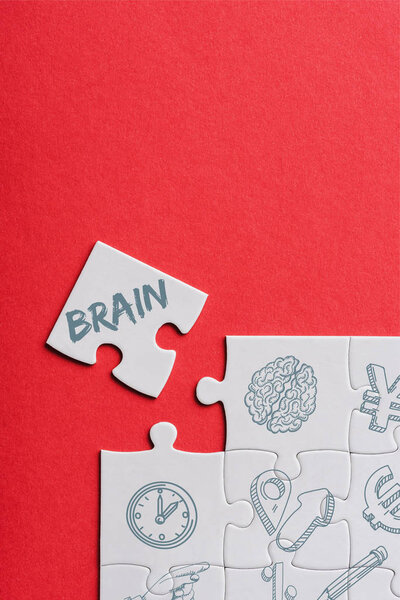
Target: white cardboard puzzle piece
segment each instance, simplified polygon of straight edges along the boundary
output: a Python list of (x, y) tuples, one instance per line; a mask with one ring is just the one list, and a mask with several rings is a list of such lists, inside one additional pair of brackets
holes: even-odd
[(395, 451), (397, 447), (394, 436), (394, 431), (400, 424), (400, 337), (352, 337), (350, 341), (350, 351), (349, 360), (350, 378), (352, 386), (358, 390), (359, 396), (358, 410), (353, 411), (350, 429), (350, 451), (357, 453), (375, 454)]
[[(294, 557), (281, 552), (274, 542), (269, 547), (269, 559), (265, 561), (265, 567), (256, 569), (226, 569), (226, 595), (225, 600), (332, 600), (337, 597), (326, 595), (326, 591), (333, 582), (344, 575), (342, 570), (322, 570), (302, 569), (294, 566), (290, 560)], [(340, 600), (348, 600), (348, 594), (345, 588), (340, 596)]]
[(97, 348), (103, 344), (113, 344), (121, 350), (123, 359), (113, 370), (114, 376), (128, 386), (147, 395), (157, 397), (168, 379), (175, 359), (175, 351), (162, 349), (156, 345), (155, 336), (161, 326), (167, 323), (175, 324), (182, 333), (187, 333), (195, 323), (207, 298), (206, 294), (127, 255), (101, 242), (97, 241), (47, 341), (50, 346), (69, 357), (88, 364), (95, 364)]
[(251, 505), (244, 501), (228, 504), (225, 496), (223, 475), (224, 453), (194, 453), (179, 451), (173, 448), (177, 433), (175, 427), (168, 423), (159, 423), (151, 428), (150, 435), (154, 446), (152, 450), (137, 452), (101, 452), (101, 565), (122, 564), (139, 565), (150, 569), (149, 588), (174, 566), (204, 563), (222, 567), (224, 563), (223, 549), (225, 528), (229, 522), (243, 527), (249, 524), (253, 516)]
[(318, 570), (297, 568), (291, 561), (291, 556), (281, 554), (278, 547), (273, 543), (268, 550), (272, 558), (263, 569), (226, 569), (226, 600), (382, 600), (397, 600), (390, 588), (390, 582), (393, 576), (392, 571), (379, 567), (384, 563), (386, 555), (384, 548), (373, 548), (363, 556), (350, 568), (339, 570)]
[(400, 597), (400, 429), (396, 431), (396, 437), (399, 447), (397, 451), (393, 453), (372, 455), (358, 454), (351, 454), (351, 484), (349, 496), (346, 500), (339, 502), (335, 518), (345, 520), (349, 526), (351, 554), (351, 560), (353, 564), (359, 555), (364, 554), (366, 549), (376, 547), (383, 547), (387, 553), (383, 567), (392, 570), (395, 575), (392, 586), (393, 592)]
[(285, 472), (292, 479), (301, 472), (297, 456), (302, 451), (323, 450), (349, 451), (349, 419), (359, 400), (359, 394), (351, 388), (348, 374), (349, 337), (232, 336), (227, 338), (227, 361), (225, 377), (222, 383), (207, 377), (199, 381), (196, 392), (201, 403), (211, 404), (221, 400), (224, 404), (227, 426), (226, 450), (247, 449), (256, 449), (277, 453), (276, 468)]
[(301, 474), (292, 480), (285, 472), (275, 469), (275, 454), (256, 450), (233, 450), (225, 453), (225, 488), (228, 502), (247, 500), (253, 504), (254, 517), (249, 527), (241, 529), (228, 524), (225, 537), (225, 566), (232, 568), (259, 568), (265, 565), (268, 548), (273, 540), (284, 555), (288, 555), (295, 566), (312, 569), (331, 570), (348, 566), (350, 558), (350, 543), (348, 527), (345, 522), (332, 523), (337, 498), (344, 499), (348, 495), (350, 483), (350, 458), (349, 453), (330, 451), (300, 453)]
[(225, 593), (225, 575), (223, 567), (210, 566), (207, 562), (193, 565), (184, 565), (180, 567), (174, 567), (157, 581), (150, 589), (146, 586), (149, 573), (149, 569), (133, 565), (110, 565), (101, 567), (100, 584), (100, 600), (183, 600), (208, 599), (223, 600)]

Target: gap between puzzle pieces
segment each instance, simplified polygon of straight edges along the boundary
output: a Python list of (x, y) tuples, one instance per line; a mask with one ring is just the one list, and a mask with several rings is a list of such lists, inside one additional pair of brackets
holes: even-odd
[(112, 371), (115, 377), (128, 386), (147, 395), (157, 397), (165, 385), (174, 364), (175, 352), (158, 347), (154, 338), (162, 325), (172, 323), (184, 334), (191, 329), (201, 312), (207, 297), (204, 293), (145, 264), (101, 242), (97, 241), (68, 299), (59, 316), (47, 341), (50, 346), (69, 357), (87, 364), (95, 364), (97, 348), (103, 344), (114, 344), (122, 353), (122, 360)]

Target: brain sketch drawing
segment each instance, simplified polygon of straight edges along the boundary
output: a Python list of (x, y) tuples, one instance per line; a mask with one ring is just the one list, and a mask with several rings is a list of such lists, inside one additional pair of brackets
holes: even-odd
[(294, 356), (286, 356), (277, 358), (261, 369), (255, 372), (249, 385), (244, 401), (254, 422), (259, 425), (265, 425), (267, 429), (273, 433), (296, 432), (316, 409), (317, 381), (311, 366), (302, 363)]

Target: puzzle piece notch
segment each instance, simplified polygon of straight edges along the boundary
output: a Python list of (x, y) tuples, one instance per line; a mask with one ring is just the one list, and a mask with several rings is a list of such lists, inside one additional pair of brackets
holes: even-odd
[[(47, 343), (58, 351), (76, 360), (89, 364), (95, 364), (98, 346), (105, 344), (112, 344), (118, 347), (122, 353), (122, 361), (112, 371), (115, 377), (128, 386), (147, 395), (157, 397), (168, 379), (175, 359), (175, 351), (160, 348), (155, 341), (156, 333), (163, 324), (172, 323), (184, 334), (191, 329), (201, 312), (207, 297), (204, 293), (141, 262), (101, 242), (97, 242), (94, 247), (50, 334)], [(112, 317), (107, 314), (111, 308)]]
[(198, 382), (197, 393), (200, 402), (210, 404), (220, 401), (224, 403), (227, 425), (226, 450), (253, 449), (275, 452), (278, 457), (276, 468), (287, 473), (291, 479), (301, 472), (297, 456), (302, 451), (334, 450), (347, 452), (349, 448), (349, 430), (352, 411), (359, 407), (359, 394), (350, 387), (348, 365), (349, 337), (232, 336), (226, 338), (227, 348), (227, 360), (225, 376), (223, 382), (207, 377)]
[(173, 446), (176, 436), (176, 428), (168, 423), (159, 423), (151, 428), (150, 436), (154, 444), (154, 449), (141, 452), (122, 453), (102, 451), (101, 560), (102, 565), (127, 563), (140, 565), (150, 569), (149, 584), (150, 588), (173, 565), (191, 564), (205, 562), (222, 567), (224, 563), (223, 544), (225, 529), (229, 522), (246, 528), (254, 517), (250, 502), (240, 501), (229, 504), (225, 495), (223, 473), (224, 453), (193, 453), (176, 450)]

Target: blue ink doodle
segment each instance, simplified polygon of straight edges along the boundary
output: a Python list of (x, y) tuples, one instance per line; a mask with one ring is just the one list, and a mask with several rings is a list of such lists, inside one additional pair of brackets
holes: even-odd
[(285, 592), (284, 597), (285, 595), (285, 600), (295, 600), (295, 599), (297, 596), (297, 591), (295, 587), (290, 585), (286, 588)]
[(254, 373), (244, 400), (253, 422), (259, 425), (264, 425), (273, 434), (298, 431), (302, 425), (316, 409), (317, 385), (317, 379), (311, 366), (303, 364), (295, 356), (287, 356), (283, 358), (279, 357)]
[(388, 385), (385, 368), (382, 366), (374, 364), (368, 364), (367, 371), (371, 390), (366, 390), (363, 394), (363, 403), (361, 404), (360, 411), (372, 416), (369, 429), (381, 433), (385, 432), (388, 426), (390, 420), (396, 421), (400, 421), (400, 374), (390, 387)]
[(272, 582), (272, 600), (294, 600), (297, 596), (297, 591), (295, 587), (291, 585), (288, 586), (284, 593), (284, 566), (282, 562), (279, 562), (270, 567), (269, 566), (264, 568), (261, 573), (261, 577), (266, 583)]
[[(328, 526), (331, 522), (335, 508), (335, 499), (331, 492), (325, 488), (314, 489), (300, 494), (297, 498), (299, 505), (290, 515), (279, 529), (280, 524), (286, 510), (291, 493), (291, 480), (284, 472), (276, 470), (268, 470), (258, 475), (253, 481), (250, 488), (250, 497), (257, 514), (267, 533), (271, 536), (278, 530), (276, 541), (279, 548), (287, 552), (293, 552), (302, 547), (317, 528)], [(288, 546), (283, 540), (292, 540)]]
[(268, 470), (257, 476), (252, 482), (250, 490), (250, 496), (256, 512), (268, 534), (272, 535), (278, 527), (286, 508), (291, 492), (291, 483), (290, 479), (284, 472), (276, 470)]
[(364, 491), (364, 497), (367, 505), (363, 512), (363, 517), (371, 526), (375, 530), (381, 528), (389, 533), (400, 534), (400, 487), (399, 483), (392, 484), (394, 477), (391, 469), (388, 464), (374, 471), (367, 481)]
[(190, 494), (177, 484), (166, 482), (153, 482), (139, 489), (134, 495), (129, 502), (126, 513), (127, 522), (132, 532), (139, 540), (148, 545), (160, 549), (167, 549), (179, 546), (186, 542), (194, 532), (197, 522), (197, 510), (194, 502)]
[(371, 551), (367, 556), (366, 556), (336, 579), (322, 592), (318, 598), (318, 600), (335, 600), (345, 593), (349, 589), (371, 572), (375, 568), (380, 566), (387, 559), (388, 555), (386, 548), (381, 546)]
[(123, 600), (146, 600), (148, 594), (154, 595), (158, 594), (166, 599), (166, 586), (171, 589), (167, 590), (173, 595), (167, 597), (171, 600), (183, 600), (186, 598), (194, 600), (194, 585), (200, 580), (200, 574), (209, 569), (211, 564), (205, 562), (196, 564), (172, 568), (169, 572), (158, 580), (151, 589), (147, 591), (142, 595), (138, 595), (133, 598), (130, 595)]
[[(331, 492), (326, 488), (322, 488), (303, 493), (298, 496), (298, 500), (300, 505), (288, 518), (281, 528), (279, 532), (276, 540), (278, 547), (286, 552), (293, 552), (301, 548), (318, 527), (327, 527), (331, 522), (335, 508), (335, 499)], [(288, 545), (282, 540), (294, 540)]]

